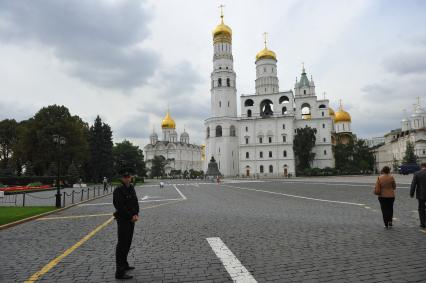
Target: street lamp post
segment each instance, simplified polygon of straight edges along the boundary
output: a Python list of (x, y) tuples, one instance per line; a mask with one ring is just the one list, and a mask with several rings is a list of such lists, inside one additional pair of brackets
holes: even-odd
[(63, 137), (59, 135), (53, 135), (53, 141), (55, 144), (57, 151), (57, 165), (58, 169), (57, 176), (57, 183), (56, 181), (57, 186), (56, 201), (56, 207), (59, 208), (61, 207), (61, 202), (60, 183), (60, 177), (61, 155), (60, 157), (61, 148), (66, 142), (65, 137)]

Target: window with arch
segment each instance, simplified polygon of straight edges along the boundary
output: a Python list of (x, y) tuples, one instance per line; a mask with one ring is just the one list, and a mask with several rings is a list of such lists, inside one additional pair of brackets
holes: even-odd
[(248, 144), (249, 144), (249, 138), (245, 138), (245, 143)]
[(264, 173), (264, 166), (262, 165), (260, 165), (260, 173)]
[(230, 136), (235, 137), (236, 135), (236, 130), (234, 125), (231, 125), (230, 128)]
[(268, 142), (271, 143), (272, 143), (272, 137), (268, 137)]
[(228, 78), (227, 77), (226, 82), (227, 87), (230, 87), (231, 86), (230, 82), (230, 78)]
[(246, 152), (246, 159), (250, 158), (249, 157), (249, 152)]
[(282, 129), (285, 129), (286, 128), (284, 123), (282, 126)]
[(273, 173), (273, 165), (269, 165), (269, 173)]
[(254, 105), (254, 101), (251, 99), (247, 99), (246, 101), (245, 99), (244, 105), (245, 107), (252, 106)]
[(326, 108), (326, 105), (322, 104), (317, 108), (324, 109)]
[(221, 101), (219, 101), (219, 107), (221, 107)]
[(206, 132), (206, 137), (209, 138), (210, 136), (210, 127), (207, 127)]
[(322, 117), (324, 117), (324, 112), (322, 112)]
[(311, 117), (311, 107), (308, 103), (304, 103), (301, 105), (301, 109), (302, 119), (310, 119)]
[(262, 158), (263, 158), (263, 152), (261, 150), (259, 153), (259, 157)]
[(269, 158), (272, 158), (272, 151), (269, 151)]
[(222, 80), (220, 77), (218, 80), (218, 87), (221, 87), (222, 85)]
[(323, 138), (323, 142), (326, 142), (326, 138)]
[(250, 110), (247, 110), (247, 117), (252, 117), (252, 110), (248, 109)]
[(283, 152), (283, 157), (287, 157), (287, 151), (285, 149)]
[(273, 114), (273, 102), (267, 98), (260, 103), (260, 115), (261, 117), (265, 117), (272, 116)]
[(289, 103), (289, 98), (286, 96), (281, 96), (279, 99), (279, 104), (288, 103)]
[(261, 137), (259, 137), (259, 142), (260, 144), (263, 143), (263, 138)]
[(304, 94), (306, 94), (306, 90), (304, 90)]
[(327, 153), (326, 149), (325, 151), (324, 149), (324, 155), (328, 154)]
[(286, 142), (286, 137), (287, 136), (283, 135), (283, 142)]
[(222, 128), (219, 124), (216, 128), (215, 134), (217, 134), (214, 136), (218, 137), (222, 137)]
[(286, 107), (282, 107), (282, 115), (284, 115), (288, 113), (287, 110), (287, 108)]
[(228, 100), (227, 106), (228, 104), (228, 108), (230, 106), (230, 102)]

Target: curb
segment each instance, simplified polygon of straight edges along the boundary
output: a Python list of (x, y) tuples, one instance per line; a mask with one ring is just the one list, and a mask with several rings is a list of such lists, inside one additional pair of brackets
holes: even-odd
[(36, 215), (29, 217), (13, 222), (2, 225), (0, 225), (0, 231), (9, 228), (22, 224), (26, 222), (30, 221), (52, 214), (63, 211), (78, 205), (91, 201), (102, 198), (104, 197), (112, 194), (112, 192), (104, 195), (100, 196), (90, 199), (77, 203), (61, 208), (51, 211)]

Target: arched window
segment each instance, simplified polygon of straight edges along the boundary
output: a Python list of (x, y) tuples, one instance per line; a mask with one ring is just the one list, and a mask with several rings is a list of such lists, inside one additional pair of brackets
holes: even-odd
[(216, 135), (214, 136), (218, 137), (221, 137), (222, 135), (222, 128), (219, 124), (216, 128)]
[(249, 157), (249, 152), (246, 152), (246, 159), (250, 158)]
[(270, 165), (269, 168), (269, 173), (273, 173), (273, 165)]
[(244, 105), (245, 107), (252, 106), (254, 105), (254, 101), (251, 99), (247, 99), (246, 101), (245, 99)]
[(227, 78), (226, 81), (227, 87), (228, 87), (232, 86), (230, 84), (230, 78)]
[(273, 102), (267, 98), (260, 103), (260, 114), (262, 117), (266, 117), (274, 115), (273, 114)]
[(252, 112), (249, 108), (249, 110), (247, 110), (247, 117), (251, 117), (252, 116)]
[(324, 149), (324, 155), (328, 154), (327, 153), (326, 149), (325, 151)]
[(301, 105), (302, 119), (311, 119), (311, 107), (308, 103), (304, 103)]
[(263, 158), (263, 152), (261, 150), (259, 153), (259, 157), (262, 158)]
[(283, 152), (283, 157), (287, 157), (287, 151), (285, 149)]
[(221, 87), (222, 85), (222, 80), (220, 77), (218, 80), (218, 87)]
[(210, 127), (207, 127), (206, 131), (206, 135), (208, 139), (210, 136)]
[(272, 158), (272, 151), (269, 151), (269, 158)]
[(231, 136), (235, 137), (236, 135), (236, 131), (235, 126), (231, 125), (230, 128), (230, 136)]
[(321, 109), (326, 108), (326, 105), (322, 104), (318, 107)]
[(279, 104), (285, 103), (289, 103), (289, 98), (286, 96), (281, 96), (279, 99)]
[(282, 115), (288, 114), (287, 113), (287, 109), (288, 108), (284, 107), (282, 109)]
[(262, 165), (260, 165), (260, 173), (264, 173), (264, 166)]

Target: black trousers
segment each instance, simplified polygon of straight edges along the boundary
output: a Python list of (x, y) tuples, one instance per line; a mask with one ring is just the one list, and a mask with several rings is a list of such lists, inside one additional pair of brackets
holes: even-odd
[(118, 239), (116, 249), (116, 272), (119, 274), (123, 274), (125, 270), (129, 265), (127, 261), (127, 257), (131, 246), (134, 230), (134, 223), (128, 220), (124, 220), (117, 217), (118, 235)]
[(392, 222), (393, 216), (393, 206), (395, 198), (392, 198), (378, 197), (380, 204), (383, 217), (383, 219), (385, 226), (388, 226), (388, 222)]
[(420, 223), (423, 227), (425, 225), (426, 215), (426, 200), (418, 199), (418, 208)]

